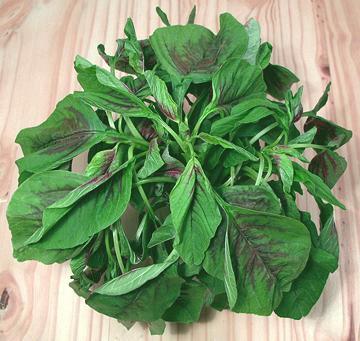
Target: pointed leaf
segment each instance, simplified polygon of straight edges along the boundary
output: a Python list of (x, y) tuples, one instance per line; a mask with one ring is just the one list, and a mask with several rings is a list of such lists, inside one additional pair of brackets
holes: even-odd
[(171, 26), (166, 13), (158, 6), (156, 7), (156, 11), (162, 22), (167, 26)]
[(152, 94), (156, 100), (159, 106), (162, 113), (168, 118), (174, 121), (179, 121), (179, 116), (177, 110), (177, 106), (173, 99), (169, 93), (165, 82), (157, 76), (154, 72), (150, 71), (145, 71), (145, 77), (149, 85)]
[(299, 165), (297, 163), (293, 163), (294, 171), (294, 180), (303, 183), (311, 194), (315, 197), (320, 198), (333, 205), (335, 205), (345, 210), (345, 206), (335, 198), (330, 189), (323, 181), (320, 177), (314, 174), (303, 168)]
[(139, 170), (138, 174), (139, 178), (145, 178), (149, 176), (158, 170), (164, 165), (164, 161), (162, 159), (160, 155), (160, 150), (158, 146), (156, 138), (150, 141), (149, 147), (143, 167)]
[(179, 256), (175, 250), (173, 250), (164, 263), (160, 263), (147, 266), (135, 269), (128, 272), (107, 282), (101, 286), (97, 288), (94, 292), (99, 294), (113, 296), (123, 295), (128, 293), (142, 286), (149, 281), (157, 277), (164, 271), (174, 263), (178, 260)]
[(229, 243), (228, 230), (226, 230), (225, 241), (225, 251), (224, 274), (224, 279), (225, 289), (228, 299), (230, 309), (232, 309), (235, 305), (237, 301), (237, 295), (238, 295), (235, 276), (233, 269), (230, 251)]
[(211, 239), (214, 235), (221, 220), (221, 215), (218, 207), (210, 184), (202, 170), (201, 166), (197, 160), (190, 160), (183, 173), (177, 182), (170, 194), (170, 207), (174, 226), (177, 232), (175, 240), (175, 248), (186, 263), (198, 265), (203, 261), (204, 254), (208, 247)]
[(204, 133), (199, 133), (199, 138), (210, 144), (216, 145), (220, 145), (222, 147), (226, 149), (230, 149), (234, 150), (246, 158), (253, 161), (257, 161), (258, 159), (257, 157), (243, 148), (232, 143), (222, 138), (214, 136)]

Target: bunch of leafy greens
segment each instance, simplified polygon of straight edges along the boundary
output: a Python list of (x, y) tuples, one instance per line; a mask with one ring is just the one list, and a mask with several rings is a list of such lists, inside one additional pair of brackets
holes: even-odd
[[(335, 151), (351, 138), (351, 132), (316, 114), (327, 102), (329, 87), (312, 110), (304, 112), (301, 102), (302, 86), (294, 93), (290, 88), (299, 79), (287, 68), (269, 63), (273, 46), (261, 41), (259, 24), (253, 18), (244, 26), (228, 13), (220, 15), (220, 31), (216, 34), (194, 23), (195, 9), (191, 13), (187, 25), (170, 25), (165, 13), (158, 8), (158, 12), (166, 27), (157, 29), (148, 39), (138, 41), (131, 18), (126, 22), (124, 39), (119, 39), (115, 55), (108, 55), (103, 45), (97, 47), (110, 72), (80, 57), (75, 58), (75, 67), (82, 90), (66, 96), (46, 121), (39, 126), (22, 130), (15, 140), (21, 145), (24, 156), (18, 160), (19, 186), (12, 198), (7, 211), (15, 257), (20, 261), (36, 260), (47, 264), (69, 260), (73, 274), (70, 286), (95, 310), (117, 319), (129, 328), (137, 321), (148, 322), (151, 333), (162, 334), (166, 321), (185, 323), (197, 321), (204, 307), (269, 316), (273, 311), (280, 316), (298, 319), (307, 315), (321, 294), (329, 274), (337, 269), (339, 250), (333, 215), (333, 206), (344, 207), (333, 195), (331, 189), (345, 170), (347, 161)], [(314, 198), (320, 210), (319, 227), (314, 223), (309, 213), (300, 210), (296, 204), (296, 195), (302, 195), (304, 186)], [(137, 232), (132, 234), (123, 226), (125, 210), (130, 206), (138, 212)], [(88, 164), (83, 173), (72, 172), (72, 159), (88, 151)], [(303, 153), (309, 148), (314, 156), (309, 160)], [(117, 70), (129, 74), (120, 77)]]

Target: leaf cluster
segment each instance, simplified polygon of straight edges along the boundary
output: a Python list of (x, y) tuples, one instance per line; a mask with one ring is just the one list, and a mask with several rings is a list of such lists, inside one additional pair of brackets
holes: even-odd
[[(300, 80), (286, 67), (270, 63), (272, 48), (269, 42), (261, 42), (259, 23), (252, 18), (244, 26), (228, 13), (220, 14), (220, 31), (216, 34), (194, 22), (195, 8), (186, 25), (171, 25), (165, 13), (157, 8), (165, 27), (156, 29), (149, 39), (138, 40), (132, 21), (128, 19), (125, 28), (125, 38), (117, 41), (118, 47), (114, 55), (107, 54), (102, 44), (97, 49), (109, 67), (109, 71), (78, 56), (74, 66), (83, 90), (69, 95), (59, 102), (50, 117), (39, 126), (22, 130), (15, 141), (21, 145), (24, 156), (18, 160), (19, 186), (12, 198), (7, 211), (15, 257), (20, 261), (35, 260), (48, 264), (70, 260), (72, 275), (71, 287), (95, 310), (117, 319), (129, 328), (136, 321), (147, 322), (153, 334), (163, 333), (165, 321), (188, 323), (197, 322), (204, 307), (209, 306), (218, 310), (229, 309), (235, 312), (269, 315), (274, 311), (280, 316), (298, 319), (307, 315), (320, 296), (329, 274), (337, 269), (339, 249), (333, 214), (335, 206), (345, 208), (330, 192), (346, 168), (346, 161), (336, 151), (351, 138), (351, 132), (318, 115), (318, 111), (326, 104), (330, 83), (314, 109), (304, 112), (301, 102), (303, 87), (293, 92), (292, 85)], [(302, 194), (304, 188), (313, 196), (320, 209), (319, 225), (314, 223), (309, 213), (299, 209), (295, 201)], [(73, 159), (85, 152), (88, 156), (88, 164), (83, 172), (73, 172)], [(138, 221), (131, 222), (136, 228), (133, 234), (125, 223), (124, 214), (129, 207), (136, 210)]]

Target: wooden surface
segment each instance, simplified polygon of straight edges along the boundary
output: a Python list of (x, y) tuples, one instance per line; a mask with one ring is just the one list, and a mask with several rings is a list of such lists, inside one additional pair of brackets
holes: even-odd
[[(269, 317), (259, 317), (225, 312), (219, 313), (206, 313), (200, 322), (191, 327), (169, 326), (164, 336), (151, 338), (145, 326), (137, 325), (129, 332), (114, 320), (100, 315), (89, 308), (68, 287), (69, 273), (68, 264), (48, 266), (32, 262), (18, 263), (12, 258), (10, 236), (5, 216), (7, 202), (17, 183), (17, 172), (14, 162), (20, 155), (19, 147), (13, 143), (19, 129), (39, 124), (46, 118), (58, 100), (77, 86), (72, 64), (75, 55), (80, 54), (95, 62), (101, 63), (95, 47), (102, 41), (110, 51), (115, 48), (115, 39), (120, 36), (127, 17), (131, 16), (134, 20), (139, 37), (145, 37), (161, 24), (154, 10), (159, 1), (133, 0), (52, 0), (32, 1), (0, 0), (0, 297), (0, 340), (52, 341), (57, 340), (130, 340), (215, 340), (258, 340), (287, 341), (294, 340), (319, 341), (360, 340), (360, 168), (360, 151), (358, 134), (360, 130), (360, 0), (195, 0), (198, 10), (197, 22), (218, 30), (218, 14), (227, 10), (243, 22), (253, 16), (260, 21), (264, 38), (274, 45), (273, 61), (291, 68), (300, 76), (305, 88), (305, 109), (314, 104), (328, 81), (332, 79), (333, 85), (329, 103), (323, 112), (325, 116), (354, 131), (354, 136), (350, 144), (340, 151), (349, 161), (349, 168), (334, 192), (347, 206), (347, 211), (336, 210), (336, 219), (341, 245), (341, 269), (331, 276), (323, 296), (309, 316), (299, 321)], [(194, 2), (186, 0), (166, 0), (159, 2), (173, 23), (184, 22)], [(311, 210), (314, 205), (310, 202), (303, 204)]]

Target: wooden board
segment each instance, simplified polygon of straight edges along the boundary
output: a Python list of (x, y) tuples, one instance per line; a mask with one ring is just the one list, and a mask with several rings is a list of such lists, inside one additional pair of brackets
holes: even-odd
[[(6, 308), (0, 310), (0, 340), (52, 340), (130, 340), (197, 340), (225, 340), (320, 341), (359, 340), (360, 334), (360, 166), (359, 134), (360, 130), (360, 0), (205, 0), (197, 1), (183, 0), (153, 1), (143, 0), (38, 0), (0, 0), (0, 246), (0, 295), (6, 290), (9, 295)], [(151, 338), (143, 325), (137, 325), (129, 332), (114, 320), (100, 315), (90, 309), (68, 287), (69, 273), (68, 264), (47, 266), (32, 262), (18, 263), (12, 258), (10, 238), (5, 216), (6, 204), (17, 184), (17, 172), (14, 162), (20, 155), (19, 147), (13, 142), (20, 129), (38, 124), (46, 118), (58, 100), (77, 87), (72, 64), (75, 54), (80, 54), (95, 62), (101, 62), (96, 50), (97, 43), (103, 42), (111, 50), (115, 48), (115, 39), (120, 36), (127, 17), (133, 17), (139, 37), (145, 37), (161, 24), (154, 9), (160, 3), (173, 23), (184, 22), (194, 2), (198, 8), (197, 22), (218, 30), (218, 14), (227, 10), (243, 22), (253, 16), (262, 24), (263, 38), (274, 44), (274, 61), (293, 69), (301, 78), (305, 88), (305, 108), (311, 108), (331, 78), (333, 85), (329, 103), (322, 114), (355, 132), (351, 143), (342, 149), (342, 153), (349, 161), (349, 168), (335, 190), (336, 194), (347, 206), (347, 211), (335, 211), (341, 246), (341, 269), (331, 276), (322, 297), (310, 315), (299, 322), (275, 317), (260, 317), (226, 312), (205, 314), (201, 321), (193, 326), (169, 326), (164, 336)], [(305, 201), (304, 205), (312, 209), (313, 203)]]

